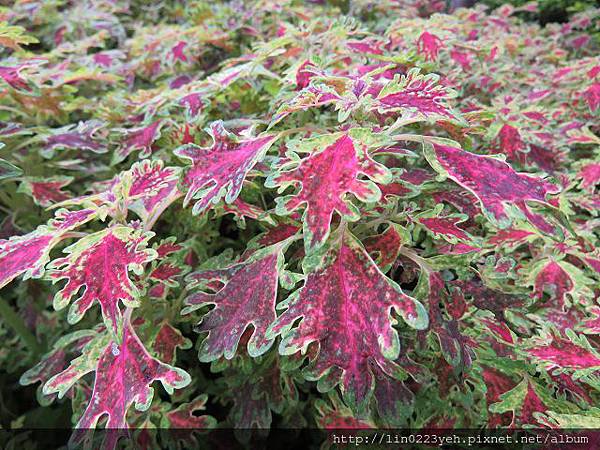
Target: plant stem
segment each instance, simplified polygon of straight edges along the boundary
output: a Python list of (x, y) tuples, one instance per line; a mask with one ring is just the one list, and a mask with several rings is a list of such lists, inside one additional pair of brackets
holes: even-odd
[(5, 299), (0, 297), (0, 317), (4, 320), (5, 324), (12, 328), (15, 333), (21, 338), (26, 345), (34, 354), (36, 356), (42, 353), (42, 348), (40, 344), (32, 333), (27, 327), (20, 316), (14, 311)]

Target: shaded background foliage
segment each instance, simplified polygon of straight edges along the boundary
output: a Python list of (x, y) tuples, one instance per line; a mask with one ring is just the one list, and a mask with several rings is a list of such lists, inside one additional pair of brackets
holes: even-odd
[[(146, 411), (128, 410), (129, 426), (344, 427), (395, 426), (598, 426), (598, 278), (598, 188), (599, 108), (598, 13), (592, 2), (541, 1), (537, 4), (487, 0), (470, 11), (445, 1), (175, 2), (49, 0), (15, 2), (0, 9), (2, 49), (0, 115), (0, 237), (2, 251), (36, 238), (61, 238), (45, 260), (46, 274), (14, 269), (10, 253), (0, 253), (2, 282), (27, 274), (1, 289), (0, 418), (1, 427), (70, 427), (85, 417), (94, 384), (111, 375), (104, 363), (129, 348), (137, 356), (121, 363), (130, 368), (141, 362), (154, 378), (169, 374)], [(79, 353), (90, 370), (71, 387), (55, 378)], [(348, 332), (333, 299), (345, 296), (355, 312)], [(94, 247), (112, 255), (114, 273), (98, 278), (103, 269)], [(343, 276), (354, 286), (370, 287), (369, 294), (348, 294), (338, 287)], [(74, 228), (61, 208), (88, 213)], [(91, 308), (76, 293), (85, 283)], [(324, 309), (328, 321), (319, 320), (312, 304)], [(343, 339), (355, 335), (365, 338), (353, 346)], [(106, 393), (98, 401), (102, 406), (115, 400)], [(142, 347), (125, 339), (137, 333)]]

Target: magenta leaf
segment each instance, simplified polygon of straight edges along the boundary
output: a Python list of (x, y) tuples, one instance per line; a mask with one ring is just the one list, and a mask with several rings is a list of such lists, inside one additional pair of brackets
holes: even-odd
[(491, 405), (490, 411), (496, 413), (512, 413), (511, 427), (522, 426), (528, 424), (535, 424), (539, 426), (537, 419), (534, 417), (534, 413), (544, 413), (548, 408), (538, 394), (538, 391), (542, 391), (538, 385), (526, 378), (512, 389), (500, 395), (500, 402)]
[(543, 259), (528, 268), (529, 277), (529, 281), (534, 287), (534, 292), (532, 297), (542, 301), (544, 293), (548, 293), (553, 304), (559, 308), (564, 309), (567, 295), (576, 301), (587, 296), (591, 297), (591, 293), (586, 285), (592, 285), (594, 282), (586, 277), (580, 269), (569, 263), (563, 260)]
[[(515, 387), (515, 382), (501, 371), (486, 366), (482, 366), (482, 377), (486, 387), (486, 402), (489, 407), (500, 400), (501, 395), (509, 391)], [(507, 425), (511, 415), (508, 411), (504, 413), (492, 413), (488, 419), (489, 427), (494, 428), (505, 425)]]
[(55, 203), (61, 202), (70, 198), (71, 194), (61, 190), (64, 187), (71, 183), (73, 177), (59, 176), (42, 178), (34, 177), (28, 177), (24, 178), (17, 192), (25, 193), (33, 198), (35, 204), (44, 207), (48, 207)]
[(81, 122), (74, 128), (71, 126), (64, 127), (57, 130), (52, 130), (53, 134), (45, 138), (45, 144), (41, 154), (49, 157), (53, 154), (54, 150), (64, 148), (82, 150), (89, 150), (95, 153), (106, 153), (107, 147), (99, 141), (95, 134), (105, 125), (101, 122), (92, 120), (85, 122)]
[(128, 426), (126, 419), (127, 412), (134, 402), (137, 410), (144, 411), (149, 408), (153, 397), (153, 389), (149, 386), (156, 380), (160, 381), (167, 392), (172, 394), (174, 389), (180, 389), (188, 385), (191, 380), (187, 372), (163, 363), (150, 356), (131, 326), (126, 323), (121, 341), (111, 341), (104, 349), (97, 363), (93, 393), (87, 407), (79, 421), (71, 439), (72, 444), (78, 445), (83, 443), (89, 445), (91, 436), (89, 430), (95, 428), (100, 418), (107, 415), (106, 429), (114, 429), (106, 434), (103, 447), (109, 449), (115, 448), (118, 440)]
[(275, 338), (266, 336), (267, 329), (276, 318), (275, 307), (279, 274), (282, 268), (284, 242), (255, 252), (246, 260), (221, 270), (213, 270), (194, 273), (188, 276), (189, 280), (202, 286), (215, 280), (225, 284), (214, 294), (201, 291), (189, 296), (186, 301), (187, 307), (181, 313), (187, 313), (209, 304), (214, 304), (215, 308), (206, 315), (196, 330), (200, 332), (209, 332), (199, 352), (200, 361), (207, 362), (215, 360), (223, 355), (227, 359), (233, 359), (242, 336), (251, 324), (254, 331), (247, 345), (249, 355), (254, 357), (264, 354), (271, 346)]
[(582, 167), (580, 171), (578, 172), (577, 177), (581, 179), (581, 186), (586, 190), (593, 192), (595, 186), (600, 183), (600, 163), (589, 163)]
[(566, 294), (571, 291), (574, 286), (573, 282), (568, 275), (556, 261), (550, 261), (538, 272), (535, 278), (535, 298), (541, 299), (545, 289), (551, 291), (553, 299), (555, 299), (560, 307), (564, 307)]
[(429, 305), (429, 315), (430, 319), (429, 328), (437, 335), (443, 355), (447, 362), (463, 371), (471, 366), (473, 357), (473, 350), (474, 344), (460, 332), (458, 320), (446, 320), (443, 316), (442, 311), (439, 305), (442, 303), (448, 304), (447, 298), (449, 294), (445, 291), (445, 283), (439, 272), (429, 272), (423, 271), (422, 274), (426, 279), (428, 291)]
[(190, 402), (181, 405), (165, 414), (165, 420), (163, 420), (162, 425), (164, 428), (183, 429), (193, 428), (194, 429), (205, 429), (214, 428), (218, 422), (211, 415), (198, 415), (197, 412), (205, 410), (205, 406), (208, 399), (207, 395), (203, 394)]
[[(280, 353), (290, 355), (301, 350), (304, 355), (310, 343), (318, 343), (318, 350), (311, 358), (311, 364), (307, 374), (310, 379), (318, 380), (323, 389), (332, 389), (341, 379), (343, 396), (347, 402), (354, 405), (364, 405), (373, 389), (374, 377), (370, 368), (371, 360), (387, 373), (394, 372), (395, 365), (392, 361), (399, 357), (400, 345), (398, 335), (393, 326), (397, 321), (392, 315), (392, 310), (401, 315), (406, 323), (415, 329), (424, 329), (427, 325), (427, 313), (419, 302), (403, 293), (399, 286), (383, 274), (355, 238), (348, 231), (339, 230), (332, 245), (324, 247), (312, 257), (311, 265), (304, 263), (306, 279), (303, 287), (292, 294), (279, 307), (286, 309), (270, 328), (268, 334), (272, 336), (282, 334)], [(300, 322), (294, 327), (300, 317)]]
[[(54, 296), (54, 306), (57, 311), (68, 305), (75, 296), (77, 298), (70, 307), (68, 318), (69, 323), (77, 323), (96, 300), (100, 305), (106, 326), (116, 332), (120, 329), (121, 315), (119, 307), (119, 299), (128, 307), (134, 307), (140, 305), (136, 298), (139, 292), (129, 278), (128, 272), (132, 271), (138, 275), (142, 273), (144, 264), (156, 257), (156, 251), (146, 248), (147, 241), (152, 237), (154, 233), (145, 233), (126, 226), (119, 225), (88, 235), (64, 250), (69, 256), (55, 260), (51, 263), (49, 275), (55, 282), (66, 279), (68, 283)], [(77, 295), (83, 287), (82, 294)]]
[[(76, 381), (78, 371), (73, 369), (73, 361), (69, 370), (65, 370), (67, 351), (78, 350), (84, 346), (94, 338), (95, 332), (88, 330), (80, 330), (69, 334), (60, 338), (54, 345), (51, 351), (44, 355), (39, 363), (24, 373), (20, 379), (20, 385), (26, 385), (41, 382), (40, 389), (38, 389), (38, 399), (41, 405), (46, 405), (51, 403), (56, 393), (60, 399), (71, 386), (70, 380)], [(58, 388), (49, 393), (42, 389), (46, 385)], [(93, 362), (93, 358), (87, 358), (86, 362)], [(66, 349), (69, 346), (74, 348), (70, 350)], [(83, 364), (78, 367), (82, 368)], [(53, 380), (51, 384), (49, 380)]]
[(202, 213), (212, 204), (216, 204), (224, 197), (226, 203), (230, 204), (237, 198), (243, 187), (243, 183), (249, 172), (264, 156), (270, 146), (276, 139), (277, 135), (265, 135), (261, 137), (242, 139), (225, 130), (223, 122), (219, 121), (212, 123), (208, 131), (213, 139), (212, 147), (200, 147), (194, 144), (187, 144), (177, 148), (174, 152), (177, 156), (189, 160), (192, 164), (184, 177), (184, 184), (188, 189), (184, 202), (184, 207), (193, 199), (198, 199), (191, 212), (196, 215)]
[(516, 247), (530, 240), (537, 238), (536, 234), (530, 231), (510, 228), (507, 229), (499, 230), (496, 234), (489, 238), (488, 243), (494, 246), (501, 246)]
[(531, 223), (546, 233), (553, 233), (554, 228), (541, 215), (531, 212), (526, 202), (531, 201), (544, 205), (550, 206), (546, 198), (548, 194), (553, 194), (560, 191), (559, 187), (544, 180), (527, 174), (518, 173), (507, 163), (498, 159), (488, 156), (477, 155), (457, 148), (438, 144), (425, 146), (425, 154), (429, 162), (435, 170), (451, 179), (475, 195), (479, 200), (489, 220), (496, 225), (502, 228), (508, 227), (512, 222), (508, 210), (509, 206), (515, 205)]
[[(330, 232), (330, 224), (335, 210), (348, 221), (356, 221), (360, 216), (358, 208), (345, 197), (349, 192), (362, 202), (377, 202), (382, 194), (374, 182), (385, 183), (391, 181), (391, 174), (388, 169), (369, 157), (364, 140), (368, 139), (368, 130), (356, 129), (348, 133), (322, 136), (309, 141), (303, 140), (299, 148), (295, 148), (290, 153), (293, 157), (291, 163), (283, 165), (278, 173), (268, 179), (266, 184), (269, 188), (279, 186), (280, 193), (289, 185), (299, 186), (300, 190), (296, 194), (277, 198), (276, 214), (288, 215), (301, 206), (305, 205), (303, 220), (305, 247), (308, 253), (324, 244)], [(300, 160), (294, 151), (307, 151), (311, 153), (308, 157)], [(366, 175), (373, 181), (359, 180), (359, 175)]]
[(160, 160), (144, 160), (134, 164), (128, 172), (129, 178), (127, 182), (129, 187), (127, 193), (128, 207), (138, 215), (142, 220), (146, 220), (151, 216), (154, 211), (160, 211), (164, 206), (169, 204), (181, 195), (178, 190), (177, 185), (179, 178), (180, 169), (176, 167), (164, 167), (164, 163)]
[(409, 238), (406, 230), (396, 224), (390, 223), (387, 229), (381, 234), (370, 236), (363, 240), (365, 248), (371, 256), (378, 255), (375, 260), (380, 268), (384, 273), (388, 271), (396, 260), (399, 254), (401, 247)]
[(24, 278), (40, 278), (43, 274), (45, 265), (49, 259), (49, 252), (60, 241), (67, 232), (87, 222), (96, 216), (96, 212), (90, 209), (72, 212), (62, 209), (56, 212), (55, 218), (49, 221), (48, 225), (42, 225), (34, 231), (22, 236), (15, 236), (5, 240), (0, 238), (0, 288), (4, 286), (18, 276), (24, 273)]
[(419, 54), (423, 55), (426, 61), (436, 61), (439, 53), (440, 49), (444, 47), (443, 41), (439, 37), (434, 34), (424, 31), (417, 40), (417, 49)]
[(160, 360), (170, 363), (174, 361), (176, 348), (187, 349), (191, 348), (192, 344), (190, 340), (182, 336), (181, 332), (166, 321), (162, 322), (154, 339), (152, 349), (156, 354)]
[(179, 101), (180, 105), (186, 108), (186, 116), (191, 120), (195, 120), (203, 109), (206, 107), (206, 100), (204, 94), (201, 92), (193, 92), (182, 97)]
[(399, 112), (404, 117), (410, 117), (428, 119), (446, 119), (461, 120), (448, 104), (449, 100), (453, 99), (456, 95), (454, 91), (438, 83), (440, 77), (434, 74), (422, 75), (419, 69), (412, 69), (405, 75), (397, 76), (380, 91), (376, 99), (377, 110), (381, 113)]
[(458, 240), (467, 241), (471, 240), (471, 237), (462, 229), (457, 226), (458, 223), (465, 221), (466, 217), (457, 215), (459, 216), (431, 217), (422, 217), (418, 218), (418, 222), (422, 225), (435, 236), (440, 236), (452, 243), (457, 243)]
[(600, 367), (600, 357), (593, 351), (589, 345), (585, 346), (581, 346), (576, 344), (570, 340), (555, 337), (551, 342), (529, 348), (525, 351), (534, 358), (549, 367), (555, 367), (579, 370), (582, 369), (596, 368)]
[(160, 119), (147, 126), (138, 128), (128, 131), (122, 145), (117, 151), (115, 155), (118, 161), (120, 161), (126, 158), (135, 150), (141, 150), (140, 157), (148, 157), (151, 153), (151, 147), (154, 141), (160, 138), (161, 134), (160, 130), (162, 123)]

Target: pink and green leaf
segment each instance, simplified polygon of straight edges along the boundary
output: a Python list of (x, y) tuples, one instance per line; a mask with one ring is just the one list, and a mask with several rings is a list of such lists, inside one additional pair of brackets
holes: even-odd
[[(560, 188), (538, 177), (516, 172), (508, 163), (490, 156), (477, 155), (458, 148), (439, 144), (425, 145), (425, 154), (432, 167), (441, 174), (448, 177), (473, 194), (478, 198), (489, 220), (496, 225), (505, 229), (513, 223), (512, 205), (516, 206), (529, 221), (543, 232), (552, 234), (555, 228), (540, 214), (531, 212), (526, 202), (535, 202), (542, 205), (551, 206), (548, 202), (547, 195), (559, 193)], [(509, 204), (512, 210), (509, 214)]]
[(174, 389), (180, 389), (188, 385), (191, 381), (189, 373), (161, 362), (150, 355), (130, 325), (126, 323), (121, 340), (109, 342), (102, 352), (95, 368), (95, 378), (93, 392), (88, 405), (76, 426), (70, 442), (74, 445), (89, 444), (90, 435), (89, 430), (95, 428), (101, 417), (108, 416), (105, 427), (117, 431), (106, 434), (102, 447), (113, 450), (116, 446), (119, 438), (128, 427), (126, 417), (129, 409), (134, 403), (137, 410), (144, 411), (149, 408), (153, 398), (153, 388), (149, 386), (155, 381), (160, 381), (167, 392), (172, 394)]
[(200, 349), (200, 360), (208, 363), (223, 356), (227, 359), (233, 359), (242, 335), (251, 325), (253, 329), (252, 335), (247, 344), (248, 353), (254, 357), (262, 355), (271, 347), (274, 338), (266, 336), (267, 329), (276, 318), (275, 307), (277, 296), (279, 275), (283, 264), (283, 247), (280, 243), (254, 253), (246, 260), (221, 270), (198, 272), (192, 274), (188, 277), (190, 281), (206, 285), (217, 280), (225, 285), (214, 294), (200, 291), (189, 296), (186, 301), (187, 307), (181, 313), (187, 313), (206, 305), (214, 304), (215, 308), (206, 315), (196, 329), (199, 332), (209, 332)]
[(192, 163), (183, 177), (183, 184), (187, 191), (184, 201), (184, 206), (193, 200), (197, 200), (191, 212), (196, 215), (201, 213), (224, 198), (226, 203), (231, 204), (239, 195), (249, 171), (262, 159), (277, 136), (269, 134), (258, 137), (242, 138), (226, 131), (222, 122), (218, 121), (212, 123), (208, 130), (214, 142), (211, 147), (200, 147), (194, 144), (187, 144), (178, 148), (173, 152), (180, 157), (188, 160)]
[(138, 290), (129, 278), (130, 270), (139, 275), (143, 272), (144, 264), (156, 258), (156, 251), (146, 248), (147, 242), (154, 233), (145, 233), (126, 226), (119, 225), (88, 235), (64, 250), (69, 256), (54, 260), (50, 267), (49, 277), (55, 282), (62, 280), (68, 281), (54, 298), (54, 308), (60, 310), (73, 301), (68, 314), (68, 323), (77, 323), (94, 302), (99, 302), (106, 326), (116, 332), (119, 330), (121, 321), (120, 301), (128, 307), (138, 307)]
[[(374, 182), (385, 183), (391, 181), (391, 174), (388, 169), (371, 159), (367, 152), (368, 133), (361, 129), (356, 129), (347, 133), (328, 135), (304, 141), (289, 154), (294, 157), (291, 162), (280, 167), (278, 172), (267, 180), (266, 185), (270, 187), (279, 187), (279, 193), (291, 185), (299, 188), (298, 193), (275, 199), (277, 203), (276, 214), (288, 215), (300, 207), (304, 207), (303, 224), (305, 247), (309, 253), (322, 246), (329, 235), (332, 218), (336, 210), (345, 220), (354, 221), (361, 217), (358, 208), (347, 198), (347, 194), (352, 194), (361, 202), (377, 202), (381, 197), (381, 192)], [(300, 160), (297, 154), (298, 151), (310, 152), (309, 156)], [(358, 179), (362, 175), (369, 177), (372, 181)]]
[[(399, 286), (383, 274), (355, 238), (347, 231), (341, 230), (336, 233), (334, 242), (314, 255), (311, 264), (304, 263), (306, 280), (302, 288), (296, 291), (278, 307), (286, 309), (270, 327), (269, 334), (273, 336), (281, 334), (280, 353), (290, 355), (300, 351), (304, 354), (310, 344), (318, 344), (318, 352), (311, 357), (311, 364), (306, 375), (313, 379), (320, 379), (323, 389), (331, 388), (341, 380), (345, 400), (354, 405), (364, 405), (373, 389), (374, 378), (370, 365), (371, 360), (387, 371), (399, 354), (400, 346), (398, 335), (393, 325), (397, 322), (391, 311), (398, 313), (410, 327), (423, 330), (427, 325), (427, 313), (420, 303), (402, 292)], [(337, 329), (335, 333), (329, 332), (333, 328)], [(293, 326), (300, 319), (298, 326)]]

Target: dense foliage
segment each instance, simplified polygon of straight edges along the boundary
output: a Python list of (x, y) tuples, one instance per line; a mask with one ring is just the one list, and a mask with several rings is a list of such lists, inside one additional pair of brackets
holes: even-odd
[[(600, 21), (600, 10), (586, 7), (563, 24), (523, 22), (521, 13), (535, 13), (535, 5), (447, 10), (447, 2), (368, 0), (335, 3), (267, 0), (219, 2), (150, 2), (119, 0), (27, 0), (1, 10), (0, 122), (0, 243), (1, 427), (79, 427), (70, 440), (74, 445), (91, 439), (85, 428), (133, 428), (133, 438), (150, 446), (167, 438), (150, 428), (389, 427), (600, 427), (600, 287), (600, 193), (600, 61), (597, 41), (589, 34)], [(106, 449), (118, 444), (119, 433), (104, 436)]]

